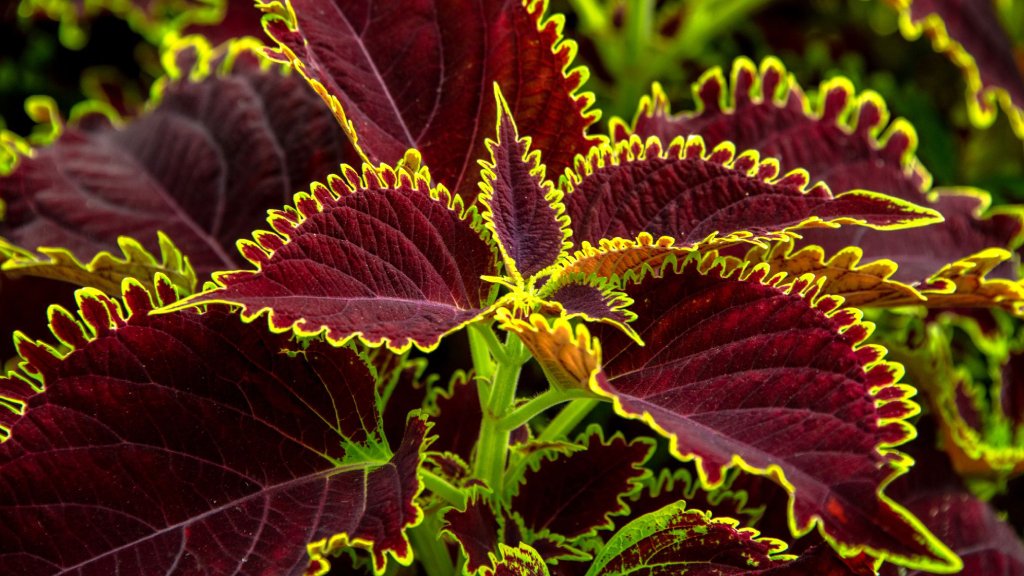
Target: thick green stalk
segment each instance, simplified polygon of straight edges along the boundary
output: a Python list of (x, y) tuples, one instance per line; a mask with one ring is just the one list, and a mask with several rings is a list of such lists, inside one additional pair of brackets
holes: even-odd
[(560, 412), (548, 425), (538, 438), (543, 441), (565, 440), (575, 427), (602, 401), (594, 398), (584, 398), (573, 401)]
[(458, 488), (452, 485), (444, 479), (427, 470), (421, 469), (419, 475), (426, 488), (456, 508), (460, 509), (465, 509), (467, 498), (466, 494)]
[(592, 395), (582, 390), (562, 390), (551, 388), (509, 412), (500, 422), (503, 427), (510, 431), (526, 424), (535, 417), (547, 410), (557, 405), (575, 398), (593, 398)]
[(483, 416), (474, 462), (474, 474), (497, 492), (501, 490), (509, 442), (510, 431), (501, 425), (501, 421), (514, 406), (517, 385), (521, 368), (528, 356), (524, 356), (524, 346), (517, 336), (510, 333), (503, 352), (504, 360), (497, 364), (489, 389), (489, 394), (486, 398), (481, 394), (481, 405)]
[(436, 514), (428, 513), (421, 524), (408, 530), (409, 537), (414, 550), (415, 557), (428, 576), (450, 576), (456, 573), (454, 564), (449, 553), (446, 545), (441, 538), (440, 517)]

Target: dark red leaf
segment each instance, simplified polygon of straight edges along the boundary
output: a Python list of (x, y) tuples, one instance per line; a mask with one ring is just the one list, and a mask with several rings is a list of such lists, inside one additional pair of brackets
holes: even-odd
[(779, 276), (767, 281), (767, 266), (728, 266), (728, 262), (695, 256), (625, 287), (639, 318), (631, 325), (648, 345), (642, 348), (626, 336), (599, 325), (593, 328), (604, 352), (604, 370), (590, 386), (613, 400), (618, 414), (643, 420), (669, 439), (673, 454), (682, 459), (696, 458), (703, 484), (711, 489), (720, 483), (727, 468), (741, 461), (744, 469), (774, 478), (791, 491), (791, 526), (801, 535), (819, 521), (830, 542), (846, 553), (861, 551), (908, 565), (955, 567), (956, 559), (909, 515), (881, 492), (886, 483), (907, 468), (906, 458), (890, 448), (907, 440), (913, 429), (903, 420), (918, 410), (907, 398), (913, 390), (895, 383), (901, 368), (883, 361), (884, 348), (862, 344), (872, 328), (860, 323), (856, 310), (840, 310), (837, 298), (819, 295), (816, 285)]
[(431, 446), (432, 451), (454, 453), (466, 461), (470, 460), (479, 435), (480, 427), (483, 416), (476, 383), (473, 378), (464, 373), (458, 373), (452, 379), (446, 390), (438, 389), (429, 399), (431, 419), (435, 424), (431, 432), (438, 437)]
[(759, 161), (756, 153), (745, 153), (737, 157), (732, 147), (724, 146), (706, 154), (701, 138), (675, 139), (665, 151), (655, 139), (643, 144), (638, 138), (631, 138), (612, 147), (595, 148), (575, 169), (579, 175), (566, 192), (565, 201), (573, 228), (573, 240), (579, 245), (584, 241), (596, 246), (601, 239), (613, 237), (635, 238), (642, 233), (672, 237), (681, 245), (692, 245), (714, 236), (723, 239), (754, 236), (778, 236), (784, 231), (813, 227), (857, 224), (880, 228), (893, 228), (924, 224), (937, 220), (938, 214), (909, 203), (872, 193), (852, 191), (834, 197), (826, 186), (818, 184), (808, 187), (807, 173), (793, 172), (780, 177), (777, 163)]
[(383, 343), (397, 352), (414, 345), (431, 350), (442, 337), (479, 317), (491, 289), (480, 277), (496, 273), (496, 255), (480, 234), (481, 223), (474, 207), (464, 211), (458, 197), (452, 199), (443, 187), (431, 188), (423, 171), (412, 175), (385, 167), (376, 170), (365, 165), (362, 177), (345, 165), (344, 178), (330, 177), (327, 186), (315, 182), (312, 194), (297, 194), (294, 208), (273, 212), (269, 222), (276, 232), (257, 231), (254, 242), (241, 243), (242, 252), (258, 269), (220, 274), (215, 280), (221, 285), (178, 304), (179, 308), (213, 301), (243, 306), (243, 317), (250, 320), (267, 312), (272, 330), (292, 330), (301, 335), (325, 334), (334, 344), (356, 337), (373, 345)]
[(233, 243), (263, 222), (267, 209), (280, 206), (311, 181), (334, 171), (346, 156), (346, 143), (328, 112), (298, 78), (282, 74), (278, 68), (261, 70), (246, 44), (239, 44), (212, 55), (200, 54), (217, 62), (228, 56), (234, 63), (231, 73), (210, 75), (197, 82), (188, 81), (188, 69), (164, 88), (154, 109), (121, 128), (70, 123), (53, 145), (37, 150), (32, 157), (23, 158), (10, 176), (0, 179), (0, 196), (7, 207), (0, 234), (26, 250), (48, 245), (64, 247), (85, 263), (100, 251), (116, 251), (118, 235), (135, 236), (151, 252), (158, 253), (156, 230), (166, 231), (202, 275), (218, 269), (236, 268), (240, 260), (233, 252)]
[(561, 254), (571, 245), (568, 241), (569, 227), (561, 200), (561, 195), (545, 177), (545, 168), (537, 151), (530, 151), (530, 139), (520, 137), (501, 92), (496, 92), (499, 108), (497, 141), (486, 141), (492, 158), (483, 164), (481, 203), (484, 207), (483, 215), (502, 252), (506, 268), (513, 277), (527, 280), (553, 265)]
[(1000, 23), (992, 2), (964, 0), (888, 0), (900, 13), (900, 29), (904, 36), (911, 40), (919, 38), (923, 33), (929, 36), (935, 49), (946, 54), (963, 72), (967, 80), (968, 108), (972, 120), (979, 125), (988, 126), (995, 118), (996, 100), (1002, 105), (1018, 135), (1024, 138), (1024, 73), (1015, 57), (1014, 46)]
[(639, 489), (641, 480), (650, 473), (644, 466), (653, 449), (653, 443), (645, 439), (627, 441), (619, 433), (606, 440), (599, 428), (591, 428), (576, 441), (586, 449), (557, 455), (554, 459), (541, 459), (525, 473), (511, 500), (511, 510), (521, 517), (526, 528), (534, 532), (549, 532), (571, 538), (614, 526), (610, 516), (625, 512), (628, 508), (623, 498)]
[(497, 115), (491, 87), (497, 82), (507, 98), (521, 134), (532, 138), (534, 147), (542, 152), (550, 174), (558, 176), (571, 166), (574, 155), (583, 153), (599, 139), (584, 135), (587, 127), (597, 119), (597, 113), (586, 111), (594, 97), (578, 90), (588, 75), (584, 68), (569, 69), (576, 49), (573, 42), (562, 39), (562, 16), (545, 17), (546, 0), (502, 1), (459, 0), (443, 2), (392, 0), (370, 2), (293, 0), (284, 3), (259, 0), (271, 15), (265, 29), (280, 44), (279, 58), (290, 59), (330, 105), (341, 124), (372, 163), (395, 164), (409, 148), (417, 149), (437, 179), (469, 202), (476, 197), (476, 160), (486, 157), (485, 138), (495, 138), (493, 120)]
[(571, 317), (576, 316), (591, 322), (606, 322), (619, 325), (624, 325), (636, 317), (628, 309), (630, 300), (611, 286), (605, 279), (599, 276), (561, 272), (544, 287), (541, 294), (548, 303), (554, 303), (560, 308), (559, 312)]
[[(427, 427), (423, 419), (410, 420), (402, 445), (392, 455), (381, 442), (375, 405), (375, 380), (355, 352), (312, 341), (303, 353), (287, 354), (289, 337), (254, 329), (222, 311), (150, 315), (150, 295), (136, 282), (126, 290), (123, 316), (118, 303), (94, 291), (81, 291), (79, 318), (60, 312), (51, 319), (52, 330), (72, 350), (64, 355), (45, 345), (23, 341), (19, 348), (29, 367), (0, 381), (11, 411), (2, 411), (0, 423), (10, 435), (0, 446), (0, 556), (6, 571), (16, 574), (206, 573), (301, 574), (312, 555), (316, 558), (348, 543), (370, 548), (380, 570), (388, 555), (407, 560), (412, 552), (403, 531), (423, 514), (413, 500), (421, 488), (416, 477)], [(163, 299), (171, 288), (160, 284)]]
[(848, 246), (860, 246), (868, 258), (890, 258), (900, 265), (892, 278), (906, 282), (920, 282), (947, 264), (990, 247), (1013, 248), (1021, 241), (1022, 217), (1013, 211), (982, 218), (988, 197), (975, 192), (944, 195), (934, 199), (926, 196), (932, 179), (914, 156), (917, 138), (913, 128), (901, 118), (889, 123), (889, 113), (883, 100), (871, 91), (855, 96), (851, 83), (842, 77), (821, 84), (819, 101), (813, 105), (778, 60), (769, 57), (758, 68), (748, 59), (738, 59), (733, 66), (730, 84), (719, 69), (709, 70), (693, 88), (698, 105), (697, 111), (671, 115), (667, 98), (659, 89), (642, 101), (633, 130), (619, 123), (614, 126), (616, 138), (623, 139), (633, 132), (642, 137), (657, 136), (667, 141), (679, 135), (700, 134), (711, 147), (728, 141), (741, 149), (754, 149), (780, 160), (783, 172), (801, 167), (836, 191), (868, 189), (939, 210), (947, 221), (922, 228), (881, 232), (861, 229), (807, 230), (802, 245), (819, 244), (831, 255)]
[(475, 573), (483, 567), (494, 567), (489, 554), (497, 556), (500, 542), (500, 529), (498, 517), (485, 498), (475, 497), (470, 499), (464, 510), (451, 509), (444, 514), (445, 531), (455, 538), (466, 557), (466, 568), (468, 572)]

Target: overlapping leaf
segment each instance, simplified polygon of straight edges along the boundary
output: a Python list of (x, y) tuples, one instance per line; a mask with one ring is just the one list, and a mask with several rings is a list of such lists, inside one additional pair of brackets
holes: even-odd
[(622, 497), (637, 491), (649, 472), (644, 466), (653, 449), (653, 443), (640, 439), (628, 441), (620, 435), (614, 435), (606, 440), (598, 429), (591, 429), (577, 441), (583, 450), (558, 455), (552, 459), (541, 459), (525, 473), (521, 483), (515, 489), (510, 506), (522, 519), (525, 527), (535, 533), (549, 532), (570, 538), (613, 527), (610, 516), (625, 512), (628, 508)]
[(669, 439), (672, 452), (681, 459), (695, 459), (706, 487), (721, 483), (725, 469), (740, 462), (744, 468), (773, 478), (790, 491), (790, 530), (801, 535), (818, 522), (823, 533), (844, 555), (861, 551), (902, 564), (948, 570), (957, 568), (957, 559), (911, 516), (882, 493), (884, 485), (907, 468), (907, 459), (890, 448), (905, 441), (913, 432), (904, 419), (918, 410), (907, 398), (912, 390), (896, 383), (901, 368), (882, 361), (883, 348), (862, 344), (872, 328), (859, 322), (855, 310), (838, 310), (838, 299), (818, 295), (818, 287), (806, 279), (767, 278), (767, 266), (729, 266), (727, 261), (695, 256), (625, 287), (639, 318), (632, 325), (648, 345), (642, 348), (620, 333), (601, 326), (592, 328), (603, 349), (603, 372), (590, 382), (592, 389), (612, 399), (619, 415), (642, 419)]
[[(893, 496), (919, 517), (937, 536), (962, 558), (964, 566), (963, 573), (991, 576), (1018, 576), (1024, 573), (1024, 548), (1014, 528), (999, 517), (998, 512), (989, 504), (972, 495), (959, 478), (945, 455), (929, 445), (934, 439), (927, 437), (915, 441), (913, 455), (916, 462), (914, 468), (905, 476), (892, 483)], [(898, 573), (895, 567), (884, 566), (881, 572), (882, 576), (893, 576)], [(917, 576), (928, 572), (909, 571), (906, 576)]]
[(673, 237), (682, 247), (709, 240), (734, 241), (738, 238), (782, 236), (782, 232), (810, 227), (833, 227), (843, 224), (856, 224), (885, 229), (927, 224), (938, 219), (937, 213), (903, 201), (870, 192), (850, 191), (834, 197), (824, 184), (809, 186), (806, 173), (795, 171), (780, 177), (775, 161), (759, 161), (755, 151), (736, 156), (732, 146), (721, 146), (706, 154), (702, 138), (674, 139), (665, 150), (655, 138), (644, 143), (635, 137), (595, 149), (576, 166), (576, 174), (566, 190), (565, 201), (577, 247), (586, 242), (596, 246), (602, 239), (614, 237), (635, 238), (642, 233)]
[(299, 335), (325, 334), (330, 341), (340, 343), (356, 336), (370, 344), (385, 344), (393, 350), (404, 350), (413, 344), (431, 350), (442, 337), (481, 316), (491, 288), (480, 277), (495, 275), (497, 259), (490, 245), (481, 236), (480, 218), (474, 207), (465, 211), (459, 198), (452, 198), (444, 187), (430, 188), (425, 173), (396, 172), (386, 166), (376, 170), (365, 165), (362, 177), (345, 165), (343, 177), (332, 176), (326, 185), (314, 182), (312, 194), (297, 194), (294, 208), (273, 212), (269, 222), (276, 232), (257, 231), (254, 242), (242, 242), (242, 252), (257, 269), (218, 274), (218, 286), (178, 304), (178, 308), (215, 301), (243, 306), (243, 318), (251, 320), (267, 312), (271, 328), (276, 331), (294, 330)]
[(739, 528), (734, 520), (715, 520), (707, 512), (688, 510), (685, 502), (678, 502), (638, 518), (620, 530), (597, 554), (586, 576), (623, 576), (651, 566), (667, 573), (747, 574), (761, 572), (782, 563), (777, 554), (785, 549), (785, 544), (776, 540), (758, 538), (756, 531)]
[[(393, 454), (382, 441), (375, 405), (375, 379), (355, 352), (312, 341), (304, 351), (292, 352), (288, 337), (255, 330), (223, 311), (150, 315), (152, 297), (139, 283), (128, 283), (123, 305), (93, 290), (80, 291), (78, 318), (62, 311), (52, 316), (51, 329), (70, 351), (61, 354), (47, 344), (21, 342), (25, 368), (0, 380), (3, 407), (0, 416), (6, 439), (0, 446), (0, 557), (6, 572), (21, 574), (68, 573), (169, 573), (302, 574), (312, 556), (325, 566), (323, 555), (347, 544), (371, 549), (378, 572), (389, 555), (408, 563), (412, 551), (403, 531), (422, 517), (414, 498), (421, 488), (417, 476), (427, 425), (421, 418), (410, 419), (403, 442)], [(156, 286), (163, 304), (175, 296), (169, 284)]]
[(233, 243), (259, 225), (268, 209), (281, 206), (297, 191), (334, 170), (346, 156), (346, 142), (328, 112), (298, 77), (284, 75), (278, 68), (265, 69), (251, 51), (255, 43), (239, 42), (211, 54), (203, 45), (178, 47), (165, 59), (171, 61), (183, 51), (198, 50), (196, 69), (176, 71), (148, 112), (122, 127), (112, 126), (94, 114), (67, 124), (53, 144), (21, 159), (11, 175), (0, 179), (0, 195), (6, 210), (0, 233), (20, 248), (61, 247), (85, 263), (102, 251), (115, 251), (121, 235), (137, 238), (150, 252), (157, 252), (156, 233), (160, 229), (173, 240), (201, 274), (237, 267), (239, 260), (233, 253)]
[(988, 126), (994, 120), (997, 101), (1002, 105), (1018, 135), (1024, 139), (1024, 73), (1015, 57), (1012, 42), (1001, 25), (993, 3), (947, 0), (886, 0), (900, 15), (900, 29), (903, 35), (910, 40), (918, 39), (923, 33), (930, 37), (933, 47), (948, 56), (963, 72), (967, 81), (968, 110), (973, 121), (981, 126)]
[[(820, 244), (828, 255), (835, 255), (849, 246), (859, 246), (868, 259), (887, 258), (900, 264), (890, 278), (903, 283), (922, 282), (946, 266), (990, 248), (1000, 249), (1004, 261), (1020, 242), (1023, 221), (1018, 211), (983, 215), (988, 206), (988, 196), (978, 191), (953, 190), (939, 195), (926, 195), (932, 180), (913, 155), (917, 137), (911, 126), (901, 119), (888, 123), (889, 114), (883, 100), (871, 91), (855, 96), (851, 84), (841, 77), (821, 84), (819, 101), (813, 105), (777, 59), (769, 58), (758, 69), (746, 58), (735, 61), (729, 83), (718, 68), (707, 72), (693, 88), (699, 107), (694, 111), (671, 116), (667, 96), (656, 86), (653, 96), (643, 99), (632, 129), (613, 121), (614, 136), (621, 141), (632, 133), (669, 139), (678, 135), (699, 134), (711, 145), (730, 141), (740, 148), (751, 148), (779, 159), (784, 170), (802, 167), (837, 191), (856, 189), (872, 190), (935, 209), (946, 219), (943, 223), (915, 229), (880, 232), (865, 229), (807, 230), (802, 245)], [(993, 276), (1000, 277), (1012, 272), (1006, 264)], [(984, 275), (972, 274), (972, 281), (983, 282)], [(936, 305), (942, 294), (934, 293)]]
[(576, 50), (575, 43), (562, 39), (562, 16), (545, 17), (546, 0), (414, 2), (391, 0), (362, 3), (344, 1), (289, 0), (285, 3), (259, 0), (270, 15), (265, 29), (280, 45), (278, 57), (291, 61), (324, 98), (350, 137), (371, 163), (398, 163), (408, 148), (418, 149), (437, 180), (468, 201), (476, 197), (476, 160), (486, 157), (485, 138), (494, 138), (493, 120), (497, 115), (490, 87), (500, 84), (522, 135), (532, 137), (535, 149), (542, 151), (550, 175), (561, 175), (577, 154), (584, 153), (598, 140), (584, 133), (598, 115), (587, 111), (593, 96), (578, 92), (588, 73), (584, 68), (569, 69)]

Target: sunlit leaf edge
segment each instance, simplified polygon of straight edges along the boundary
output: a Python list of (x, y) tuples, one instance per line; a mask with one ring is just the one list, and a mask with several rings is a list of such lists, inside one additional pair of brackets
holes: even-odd
[(734, 489), (733, 486), (739, 474), (728, 476), (719, 487), (711, 491), (706, 491), (698, 479), (694, 478), (693, 473), (688, 468), (679, 468), (674, 470), (669, 468), (662, 468), (659, 472), (649, 477), (640, 491), (631, 497), (634, 502), (645, 497), (656, 498), (666, 491), (670, 492), (676, 489), (677, 485), (681, 484), (686, 487), (682, 492), (689, 509), (694, 509), (691, 502), (696, 496), (697, 492), (705, 492), (709, 504), (717, 506), (727, 499), (733, 499), (736, 504), (736, 509), (739, 513), (748, 515), (755, 522), (762, 518), (767, 508), (766, 504), (755, 505), (747, 491), (743, 489)]
[(925, 35), (929, 37), (934, 50), (945, 55), (961, 70), (966, 82), (966, 100), (968, 115), (973, 125), (979, 128), (986, 128), (992, 125), (997, 115), (996, 103), (1000, 104), (1017, 136), (1024, 139), (1024, 109), (1015, 104), (1007, 90), (1000, 86), (984, 86), (976, 59), (963, 45), (949, 35), (945, 22), (939, 14), (932, 12), (920, 20), (913, 20), (911, 9), (914, 0), (886, 0), (899, 14), (899, 31), (909, 41), (914, 41)]
[[(847, 95), (845, 107), (841, 110), (830, 111), (836, 126), (847, 133), (865, 129), (874, 148), (881, 150), (893, 145), (899, 153), (904, 174), (918, 183), (922, 192), (931, 189), (932, 176), (915, 156), (919, 141), (916, 130), (910, 122), (901, 117), (890, 120), (891, 115), (884, 99), (876, 91), (864, 90), (857, 94), (853, 81), (844, 76), (836, 76), (820, 83), (813, 100), (806, 95), (793, 74), (789, 73), (780, 59), (774, 56), (765, 57), (759, 65), (749, 58), (741, 56), (733, 62), (728, 81), (721, 67), (714, 67), (704, 72), (691, 88), (696, 105), (695, 110), (680, 113), (686, 117), (700, 115), (706, 108), (703, 95), (704, 87), (710, 82), (717, 82), (721, 87), (719, 107), (725, 114), (733, 114), (736, 108), (736, 86), (741, 75), (748, 74), (754, 79), (747, 97), (755, 103), (763, 102), (761, 96), (764, 79), (767, 75), (778, 75), (779, 81), (771, 98), (772, 105), (783, 108), (790, 99), (797, 98), (807, 118), (820, 122), (826, 111), (826, 95), (839, 89)], [(670, 101), (667, 94), (659, 83), (654, 83), (651, 94), (642, 97), (632, 122), (628, 124), (621, 118), (612, 118), (609, 123), (611, 138), (621, 140), (633, 134), (640, 116), (662, 115), (672, 117)], [(861, 109), (869, 104), (878, 110), (878, 122), (869, 126), (857, 126)]]
[[(499, 553), (500, 557), (494, 569), (484, 568), (483, 576), (499, 576), (499, 568), (506, 568), (509, 574), (516, 576), (549, 576), (550, 572), (544, 560), (536, 550), (526, 543), (520, 543), (516, 548), (503, 544), (499, 544)], [(531, 572), (510, 572), (515, 566), (513, 561)]]
[(677, 136), (666, 147), (659, 138), (652, 136), (645, 140), (631, 133), (628, 138), (611, 143), (604, 142), (591, 148), (586, 156), (577, 155), (573, 171), (566, 173), (559, 185), (568, 197), (583, 180), (599, 169), (654, 158), (677, 160), (696, 159), (717, 164), (737, 172), (744, 177), (753, 178), (770, 185), (784, 185), (793, 187), (806, 194), (814, 190), (824, 190), (833, 200), (849, 196), (875, 199), (887, 202), (914, 216), (892, 224), (873, 224), (856, 217), (840, 216), (826, 220), (818, 216), (812, 216), (798, 223), (764, 235), (757, 235), (749, 231), (741, 230), (722, 235), (716, 231), (694, 244), (712, 247), (747, 240), (771, 240), (807, 228), (837, 228), (843, 225), (857, 225), (879, 230), (895, 230), (922, 226), (943, 221), (943, 217), (936, 211), (898, 198), (866, 190), (849, 190), (834, 196), (825, 182), (811, 183), (809, 173), (800, 167), (780, 176), (780, 161), (771, 157), (762, 158), (757, 150), (749, 150), (739, 153), (733, 142), (723, 141), (707, 152), (705, 140), (699, 135)]
[[(596, 98), (592, 92), (582, 90), (590, 75), (590, 69), (583, 65), (572, 67), (579, 48), (576, 41), (564, 36), (565, 16), (557, 13), (548, 16), (549, 0), (521, 0), (521, 4), (533, 18), (538, 31), (554, 27), (556, 42), (551, 48), (552, 53), (566, 52), (566, 64), (560, 74), (566, 82), (570, 99), (583, 103), (580, 110), (587, 129), (601, 118), (601, 110), (594, 107)], [(295, 53), (284, 44), (277, 41), (269, 31), (273, 22), (281, 22), (291, 31), (297, 31), (297, 18), (291, 5), (285, 0), (255, 0), (257, 8), (264, 11), (263, 22), (264, 32), (277, 43), (277, 47), (263, 50), (273, 61), (286, 62), (303, 76), (303, 77), (321, 97), (335, 116), (353, 146), (365, 162), (369, 159), (358, 142), (358, 134), (337, 97), (331, 94), (323, 83), (311, 77), (305, 70), (305, 66)], [(574, 86), (569, 80), (574, 74), (578, 79)], [(473, 199), (465, 199), (471, 204)]]
[[(941, 563), (925, 558), (903, 558), (888, 551), (839, 542), (829, 534), (818, 516), (814, 516), (803, 526), (798, 525), (795, 516), (795, 488), (787, 479), (782, 468), (774, 464), (764, 468), (752, 467), (737, 454), (717, 471), (718, 483), (710, 481), (709, 472), (701, 457), (678, 452), (676, 435), (659, 426), (650, 413), (635, 414), (626, 410), (617, 396), (603, 387), (600, 370), (593, 372), (588, 383), (589, 390), (611, 401), (615, 413), (623, 418), (640, 420), (668, 441), (669, 452), (681, 462), (695, 462), (701, 486), (709, 492), (721, 487), (729, 469), (737, 467), (750, 474), (771, 478), (789, 493), (787, 508), (787, 523), (793, 537), (800, 538), (817, 526), (819, 534), (843, 557), (851, 557), (864, 552), (880, 560), (939, 573), (954, 573), (962, 567), (961, 560), (928, 530), (921, 521), (883, 492), (893, 480), (909, 471), (914, 459), (894, 448), (915, 438), (917, 433), (909, 419), (920, 412), (920, 406), (909, 399), (917, 392), (913, 386), (898, 383), (904, 372), (902, 364), (884, 360), (886, 349), (878, 344), (866, 344), (863, 339), (853, 350), (871, 347), (879, 352), (878, 359), (865, 367), (865, 371), (878, 370), (887, 376), (887, 383), (877, 385), (868, 392), (875, 398), (876, 409), (897, 401), (905, 406), (902, 417), (877, 420), (879, 426), (894, 426), (903, 431), (903, 437), (894, 441), (878, 443), (876, 450), (891, 462), (891, 472), (879, 485), (877, 497), (910, 525), (925, 541), (919, 542), (946, 563)], [(843, 311), (849, 320), (843, 332), (857, 326), (865, 332), (865, 341), (874, 330), (874, 323), (862, 321), (863, 314), (855, 308), (841, 308), (841, 298), (820, 293), (822, 281), (807, 275), (796, 279), (779, 273), (768, 278), (770, 270), (763, 264), (750, 266), (745, 262), (730, 262), (713, 254), (701, 256), (693, 254), (681, 261), (672, 255), (657, 269), (647, 265), (637, 274), (630, 273), (631, 281), (638, 282), (649, 274), (682, 273), (690, 262), (696, 261), (695, 270), (704, 275), (717, 272), (724, 278), (734, 277), (740, 281), (755, 281), (778, 289), (787, 294), (798, 295), (812, 308), (831, 318)], [(592, 348), (600, 355), (600, 345)], [(581, 325), (578, 330), (586, 333), (586, 328)]]
[(238, 274), (257, 275), (262, 269), (263, 263), (269, 260), (277, 249), (290, 243), (287, 235), (278, 229), (295, 229), (311, 215), (321, 213), (324, 207), (317, 195), (326, 194), (336, 201), (343, 194), (357, 194), (372, 181), (385, 190), (405, 186), (430, 195), (432, 200), (441, 204), (463, 221), (468, 220), (471, 227), (491, 249), (496, 265), (500, 270), (500, 260), (494, 240), (486, 228), (476, 206), (465, 206), (460, 196), (451, 194), (443, 185), (432, 186), (428, 168), (422, 165), (414, 172), (381, 164), (377, 168), (364, 163), (361, 174), (348, 164), (342, 164), (339, 174), (328, 175), (327, 184), (313, 182), (309, 192), (299, 192), (294, 195), (292, 204), (281, 209), (270, 210), (267, 221), (271, 228), (253, 231), (253, 240), (239, 239), (236, 244), (243, 257), (255, 266), (255, 270), (230, 270), (214, 272), (212, 282), (207, 282), (202, 292), (156, 310), (161, 313), (210, 304), (225, 304), (240, 308), (242, 322), (251, 323), (266, 313), (268, 329), (276, 333), (292, 332), (297, 338), (311, 338), (323, 336), (331, 345), (339, 347), (354, 339), (372, 347), (384, 347), (398, 355), (414, 347), (424, 352), (433, 352), (444, 338), (483, 318), (490, 317), (501, 306), (501, 302), (489, 303), (496, 295), (498, 286), (494, 285), (481, 313), (448, 329), (433, 342), (425, 345), (407, 337), (405, 345), (395, 346), (392, 338), (383, 337), (379, 340), (368, 339), (360, 330), (336, 339), (329, 336), (329, 328), (324, 324), (313, 330), (302, 329), (299, 325), (307, 320), (299, 317), (289, 325), (277, 327), (273, 321), (274, 311), (268, 306), (253, 310), (248, 306), (209, 296), (227, 287), (222, 278)]
[(503, 144), (495, 139), (485, 138), (485, 147), (490, 153), (490, 158), (478, 160), (482, 169), (479, 184), (480, 191), (477, 200), (483, 208), (481, 214), (486, 227), (490, 233), (502, 256), (507, 273), (520, 282), (525, 281), (529, 285), (537, 278), (547, 275), (554, 269), (559, 259), (565, 255), (572, 245), (569, 239), (572, 234), (570, 223), (563, 200), (564, 194), (546, 176), (547, 169), (542, 160), (541, 150), (532, 149), (532, 137), (521, 135), (499, 85), (494, 83), (494, 94), (497, 102), (498, 116), (496, 122), (496, 134), (500, 136), (500, 125), (505, 117), (511, 123), (516, 142), (523, 146), (523, 154), (520, 160), (529, 167), (529, 176), (535, 179), (544, 191), (544, 199), (554, 212), (562, 237), (560, 253), (554, 262), (525, 279), (521, 275), (514, 260), (502, 242), (493, 222), (493, 212), (491, 206), (494, 190), (491, 183), (495, 178), (495, 149)]
[[(0, 269), (9, 277), (33, 276), (71, 282), (77, 272), (88, 278), (88, 283), (76, 282), (80, 286), (92, 286), (114, 297), (121, 294), (121, 278), (129, 275), (146, 282), (158, 272), (163, 273), (185, 296), (194, 293), (198, 282), (196, 274), (187, 256), (180, 251), (166, 234), (158, 230), (159, 258), (147, 250), (136, 240), (127, 236), (118, 236), (118, 244), (122, 254), (121, 258), (109, 251), (101, 251), (88, 262), (83, 263), (67, 249), (56, 247), (38, 247), (35, 252), (22, 249), (0, 237)], [(62, 268), (76, 271), (71, 274), (61, 273)], [(145, 275), (137, 274), (138, 270), (146, 271)]]

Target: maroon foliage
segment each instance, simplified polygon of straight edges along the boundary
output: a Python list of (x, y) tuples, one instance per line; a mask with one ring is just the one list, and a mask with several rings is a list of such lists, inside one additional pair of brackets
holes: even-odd
[(584, 134), (597, 115), (585, 111), (593, 97), (576, 93), (587, 75), (583, 69), (568, 70), (576, 47), (561, 39), (561, 21), (544, 17), (544, 0), (509, 0), (497, 1), (461, 0), (444, 2), (387, 0), (374, 2), (289, 0), (288, 7), (262, 0), (273, 15), (266, 24), (267, 32), (281, 45), (279, 57), (291, 59), (324, 98), (370, 162), (396, 164), (410, 147), (418, 150), (438, 181), (469, 201), (476, 197), (476, 160), (486, 156), (485, 138), (494, 138), (494, 120), (497, 116), (492, 87), (496, 82), (501, 87), (522, 135), (532, 137), (535, 148), (542, 151), (550, 174), (557, 176), (572, 165), (573, 155), (586, 152), (597, 140)]
[(0, 545), (4, 568), (14, 574), (208, 573), (301, 574), (308, 561), (306, 543), (323, 553), (341, 536), (370, 545), (380, 568), (388, 553), (405, 559), (411, 552), (403, 530), (419, 520), (417, 470), (427, 425), (421, 420), (410, 420), (404, 440), (390, 460), (371, 461), (342, 447), (368, 442), (371, 447), (380, 441), (374, 401), (375, 381), (356, 353), (316, 343), (297, 356), (280, 352), (291, 347), (286, 337), (250, 329), (235, 317), (221, 311), (150, 316), (150, 296), (136, 283), (125, 294), (126, 315), (122, 316), (117, 303), (97, 293), (86, 293), (81, 302), (81, 325), (66, 312), (54, 316), (52, 330), (74, 350), (62, 357), (46, 346), (23, 341), (20, 348), (30, 368), (2, 380), (2, 392), (17, 410), (0, 417), (10, 436), (0, 446)]

